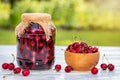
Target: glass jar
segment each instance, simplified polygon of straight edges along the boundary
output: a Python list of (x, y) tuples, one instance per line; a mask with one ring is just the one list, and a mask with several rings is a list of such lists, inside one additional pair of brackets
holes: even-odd
[(54, 49), (56, 29), (54, 25), (52, 24), (51, 20), (51, 16), (49, 14), (43, 13), (25, 13), (23, 14), (22, 15), (22, 22), (16, 27), (15, 32), (16, 30), (17, 40), (17, 61), (18, 65), (22, 68), (26, 68), (36, 70), (50, 69), (54, 62), (54, 51), (55, 47)]

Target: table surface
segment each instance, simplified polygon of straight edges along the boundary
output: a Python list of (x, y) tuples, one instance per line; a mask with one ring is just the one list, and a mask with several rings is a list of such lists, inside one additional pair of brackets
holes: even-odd
[[(22, 74), (17, 75), (13, 75), (9, 76), (2, 80), (116, 80), (120, 80), (120, 75), (119, 77), (120, 73), (120, 47), (104, 47), (99, 46), (100, 55), (100, 59), (98, 64), (99, 65), (95, 66), (99, 68), (99, 71), (97, 75), (93, 75), (89, 72), (81, 72), (73, 71), (70, 73), (66, 73), (64, 72), (64, 68), (66, 65), (64, 58), (64, 49), (67, 47), (65, 46), (56, 46), (55, 49), (55, 61), (54, 65), (59, 63), (60, 64), (62, 64), (62, 70), (59, 72), (54, 71), (53, 68), (54, 67), (53, 65), (52, 69), (43, 71), (36, 70), (38, 71), (32, 70), (30, 75), (27, 77), (23, 77)], [(14, 45), (0, 45), (0, 65), (5, 62), (10, 62), (12, 59), (11, 53), (15, 54), (16, 56), (16, 46)], [(105, 71), (104, 71), (100, 69), (100, 65), (102, 62), (102, 58), (103, 54), (106, 54), (106, 57), (110, 60), (108, 61), (115, 65), (115, 70), (111, 72), (107, 70)], [(2, 79), (3, 75), (10, 73), (11, 73), (11, 72), (7, 70), (3, 70), (0, 66), (0, 80)], [(16, 62), (15, 63), (17, 66)]]

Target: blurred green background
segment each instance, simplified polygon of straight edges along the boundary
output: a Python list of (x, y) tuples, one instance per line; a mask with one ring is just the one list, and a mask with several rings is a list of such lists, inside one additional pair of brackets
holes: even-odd
[(88, 44), (98, 46), (120, 46), (120, 1), (118, 0), (68, 0), (70, 1), (66, 0), (0, 0), (0, 45), (15, 45), (16, 43), (16, 39), (14, 31), (15, 27), (20, 23), (21, 19), (21, 14), (26, 12), (29, 13), (34, 13), (32, 12), (41, 13), (47, 13), (51, 14), (53, 23), (54, 23), (57, 29), (56, 40), (56, 45), (67, 45), (74, 41), (75, 40), (74, 37), (78, 37), (77, 38), (76, 40), (81, 41), (86, 41)]

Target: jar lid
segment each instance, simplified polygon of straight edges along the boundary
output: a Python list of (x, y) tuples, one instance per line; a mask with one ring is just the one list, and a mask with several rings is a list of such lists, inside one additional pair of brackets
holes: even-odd
[(49, 39), (51, 35), (51, 31), (49, 26), (51, 23), (51, 15), (46, 13), (23, 13), (21, 17), (22, 18), (22, 22), (20, 24), (19, 23), (15, 29), (16, 35), (20, 36), (20, 35), (24, 33), (24, 31), (28, 26), (31, 22), (37, 23), (41, 25), (41, 26), (44, 30), (46, 35), (47, 41)]

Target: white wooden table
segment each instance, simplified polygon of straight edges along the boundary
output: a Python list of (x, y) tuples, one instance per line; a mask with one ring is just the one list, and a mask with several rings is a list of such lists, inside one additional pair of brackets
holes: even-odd
[[(44, 71), (36, 71), (32, 70), (30, 75), (27, 77), (23, 77), (22, 74), (17, 75), (13, 75), (8, 77), (4, 79), (2, 78), (3, 76), (4, 75), (8, 73), (12, 73), (11, 72), (7, 70), (3, 70), (1, 67), (1, 64), (4, 62), (10, 62), (12, 59), (11, 53), (17, 54), (16, 53), (16, 46), (14, 45), (0, 45), (0, 80), (120, 80), (120, 47), (99, 47), (100, 54), (100, 58), (99, 62), (97, 66), (99, 69), (99, 73), (97, 75), (93, 75), (89, 72), (79, 72), (73, 71), (70, 73), (68, 73), (64, 72), (64, 68), (66, 65), (65, 61), (64, 60), (64, 51), (60, 49), (64, 49), (67, 47), (63, 46), (56, 46), (55, 51), (55, 63), (53, 64), (61, 64), (62, 66), (62, 70), (60, 72), (56, 72), (52, 69)], [(102, 61), (103, 60), (101, 60), (104, 53), (105, 53), (107, 58), (108, 58), (111, 63), (115, 65), (115, 70), (111, 72), (107, 70), (106, 71), (102, 71), (99, 66), (100, 66), (100, 65)], [(18, 65), (15, 62), (16, 66)]]

